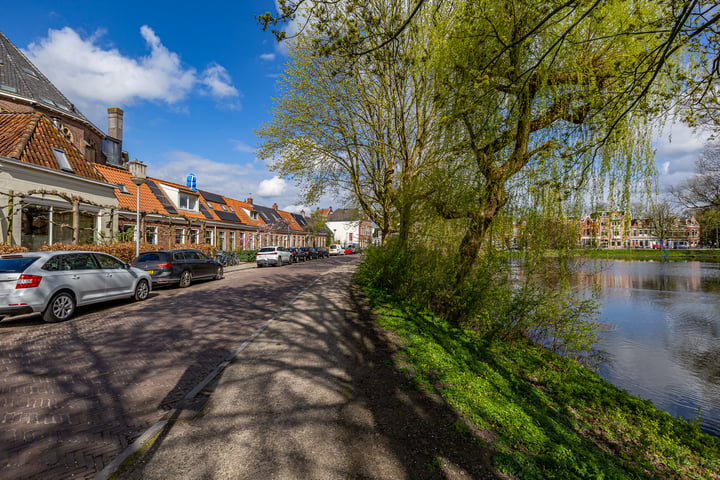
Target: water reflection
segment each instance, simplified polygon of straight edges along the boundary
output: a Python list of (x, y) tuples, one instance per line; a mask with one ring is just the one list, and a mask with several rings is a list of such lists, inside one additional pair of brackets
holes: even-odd
[(700, 262), (648, 262), (604, 261), (600, 264), (584, 265), (585, 272), (600, 271), (594, 275), (577, 275), (575, 282), (578, 287), (600, 286), (601, 321), (612, 324), (614, 328), (603, 336), (603, 345), (610, 358), (599, 366), (598, 371), (604, 378), (638, 396), (652, 401), (658, 407), (679, 418), (696, 419), (699, 413), (702, 430), (720, 437), (720, 265)]

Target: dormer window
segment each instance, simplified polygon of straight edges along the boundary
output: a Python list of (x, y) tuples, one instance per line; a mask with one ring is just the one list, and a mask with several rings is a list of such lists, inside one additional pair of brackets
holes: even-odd
[(57, 148), (51, 147), (51, 149), (60, 169), (72, 173), (74, 173), (73, 167), (71, 165), (66, 155), (65, 151)]
[(179, 208), (185, 210), (189, 210), (198, 211), (198, 197), (183, 192), (179, 192)]
[(250, 218), (253, 220), (258, 220), (258, 213), (255, 211), (250, 211)]
[(130, 193), (127, 189), (125, 185), (121, 183), (117, 183), (116, 186), (121, 193), (129, 194)]
[(22, 70), (27, 74), (35, 78), (38, 78), (37, 73), (33, 70), (27, 67), (22, 67)]

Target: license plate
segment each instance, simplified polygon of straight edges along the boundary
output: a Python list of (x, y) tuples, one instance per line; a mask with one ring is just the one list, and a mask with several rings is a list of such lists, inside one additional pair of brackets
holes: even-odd
[(147, 273), (152, 275), (154, 272), (154, 270), (146, 270)]

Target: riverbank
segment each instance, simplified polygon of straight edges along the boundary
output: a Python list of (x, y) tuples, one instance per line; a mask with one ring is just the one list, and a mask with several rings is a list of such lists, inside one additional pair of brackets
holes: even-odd
[[(664, 261), (666, 257), (665, 251), (661, 249), (582, 249), (574, 251), (576, 255), (585, 257), (607, 259), (629, 260)], [(689, 261), (720, 262), (720, 249), (667, 249), (667, 261)]]
[(437, 395), (466, 420), (455, 425), (457, 433), (493, 450), (492, 463), (497, 471), (519, 478), (716, 478), (720, 467), (720, 439), (702, 433), (698, 425), (679, 420), (654, 407), (651, 402), (640, 400), (615, 387), (595, 373), (570, 360), (526, 342), (481, 337), (471, 331), (459, 329), (426, 312), (369, 288), (366, 293), (371, 300), (379, 324), (390, 332), (398, 347), (394, 357), (395, 366), (410, 375), (418, 389)]

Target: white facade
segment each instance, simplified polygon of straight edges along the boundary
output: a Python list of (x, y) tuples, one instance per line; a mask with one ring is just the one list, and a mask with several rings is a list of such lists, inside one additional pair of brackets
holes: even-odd
[(44, 243), (67, 242), (68, 235), (72, 236), (72, 222), (67, 220), (73, 207), (65, 198), (77, 197), (80, 208), (83, 238), (90, 239), (94, 242), (105, 237), (109, 237), (117, 227), (117, 218), (116, 213), (118, 202), (114, 192), (115, 186), (99, 181), (28, 163), (5, 157), (0, 157), (0, 225), (2, 241), (35, 249)]
[(367, 248), (371, 243), (373, 230), (371, 222), (359, 220), (357, 221), (330, 221), (326, 222), (327, 227), (333, 234), (333, 243), (337, 243), (345, 246), (353, 244), (362, 248)]

